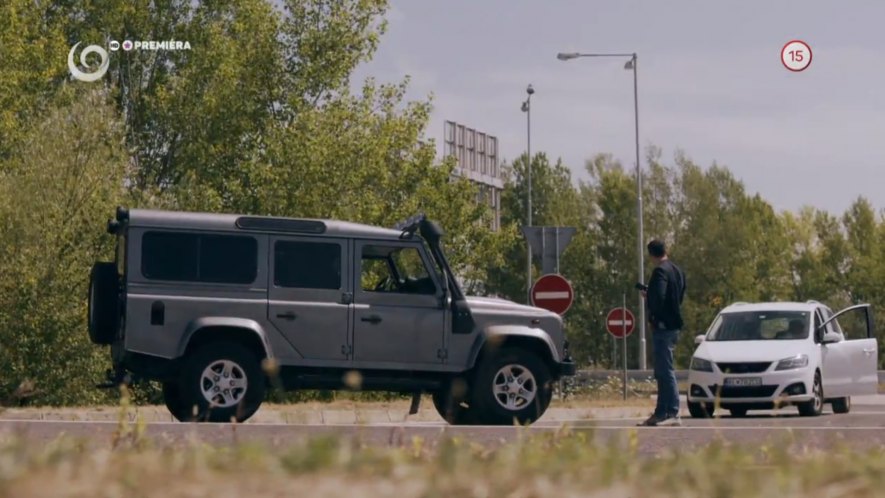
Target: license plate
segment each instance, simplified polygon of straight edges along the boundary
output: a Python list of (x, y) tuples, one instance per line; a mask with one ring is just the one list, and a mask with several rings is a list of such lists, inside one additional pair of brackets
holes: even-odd
[(725, 379), (724, 385), (728, 386), (737, 387), (760, 386), (762, 385), (762, 377), (732, 377)]

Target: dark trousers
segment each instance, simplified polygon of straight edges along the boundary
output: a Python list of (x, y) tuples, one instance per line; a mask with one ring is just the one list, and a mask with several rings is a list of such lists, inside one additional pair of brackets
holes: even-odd
[(673, 352), (678, 338), (679, 330), (653, 330), (654, 373), (658, 389), (658, 394), (656, 408), (654, 413), (656, 417), (661, 418), (676, 416), (679, 412), (679, 396), (674, 367), (674, 357)]

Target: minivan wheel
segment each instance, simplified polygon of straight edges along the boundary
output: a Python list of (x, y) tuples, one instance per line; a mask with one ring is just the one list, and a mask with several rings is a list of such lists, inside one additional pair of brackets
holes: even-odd
[(689, 401), (687, 404), (688, 406), (689, 414), (694, 418), (708, 418), (712, 417), (715, 410), (715, 407), (713, 403), (709, 403), (693, 402)]
[(832, 409), (835, 414), (846, 414), (850, 412), (851, 406), (851, 397), (844, 397), (832, 400)]
[(188, 413), (187, 419), (195, 421), (224, 422), (242, 422), (248, 419), (257, 411), (264, 399), (266, 390), (266, 384), (259, 360), (252, 351), (233, 343), (223, 342), (205, 344), (184, 360), (179, 385), (181, 399)]
[(816, 373), (815, 376), (812, 390), (813, 398), (812, 400), (798, 404), (798, 409), (801, 416), (820, 416), (823, 410), (824, 396), (820, 373)]
[(88, 302), (88, 328), (91, 342), (102, 345), (108, 345), (113, 343), (116, 337), (120, 322), (119, 281), (116, 263), (111, 262), (96, 262), (91, 269)]
[(529, 424), (539, 419), (547, 409), (552, 398), (551, 378), (548, 367), (536, 354), (517, 348), (503, 348), (497, 353), (483, 361), (477, 370), (471, 398), (471, 408), (476, 410), (475, 416), (480, 423), (492, 425)]

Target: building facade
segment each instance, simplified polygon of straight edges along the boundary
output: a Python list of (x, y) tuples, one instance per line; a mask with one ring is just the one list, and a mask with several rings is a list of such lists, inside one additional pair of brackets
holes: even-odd
[(488, 134), (452, 121), (445, 121), (443, 157), (454, 156), (456, 161), (455, 174), (468, 179), (479, 186), (478, 197), (477, 201), (488, 205), (494, 214), (491, 228), (497, 231), (500, 227), (501, 195), (504, 185), (499, 161), (497, 137)]

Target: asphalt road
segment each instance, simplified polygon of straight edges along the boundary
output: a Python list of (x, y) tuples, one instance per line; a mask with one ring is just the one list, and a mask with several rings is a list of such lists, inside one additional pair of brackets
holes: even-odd
[[(760, 412), (741, 418), (724, 417), (706, 420), (683, 418), (683, 427), (637, 428), (638, 419), (602, 419), (561, 423), (539, 422), (528, 428), (479, 426), (467, 427), (452, 427), (439, 422), (416, 422), (363, 425), (217, 424), (149, 423), (146, 435), (159, 445), (174, 445), (195, 439), (205, 443), (220, 445), (256, 442), (275, 448), (282, 448), (307, 438), (332, 435), (358, 439), (366, 444), (383, 446), (409, 444), (416, 435), (430, 445), (451, 436), (491, 446), (515, 440), (522, 434), (556, 431), (565, 426), (576, 432), (587, 432), (597, 444), (626, 443), (630, 430), (636, 429), (639, 453), (650, 455), (676, 449), (683, 451), (718, 440), (753, 447), (782, 444), (798, 449), (826, 449), (838, 445), (848, 445), (857, 450), (879, 448), (885, 445), (885, 406), (854, 406), (851, 414), (835, 415), (830, 412), (815, 418), (798, 417), (792, 409), (776, 413)], [(116, 422), (96, 422), (23, 420), (19, 421), (0, 421), (0, 433), (22, 436), (34, 445), (48, 442), (62, 435), (75, 437), (97, 446), (108, 446), (118, 426)]]

